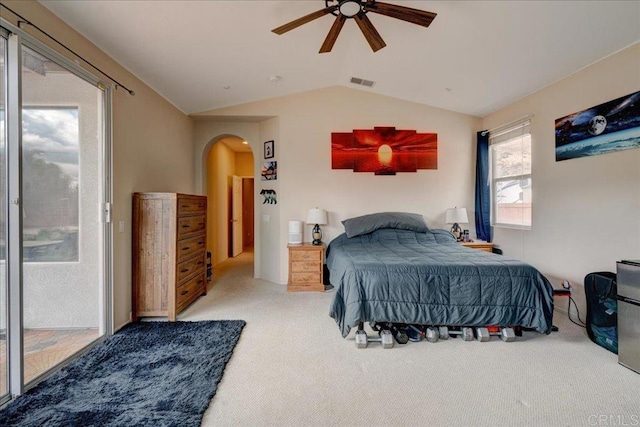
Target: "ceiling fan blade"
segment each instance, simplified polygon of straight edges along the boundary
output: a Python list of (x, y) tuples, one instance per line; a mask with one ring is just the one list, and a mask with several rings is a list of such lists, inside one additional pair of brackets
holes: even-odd
[(354, 18), (360, 29), (374, 52), (379, 50), (386, 46), (384, 41), (371, 22), (365, 14), (360, 11)]
[(275, 33), (281, 35), (298, 27), (319, 18), (332, 12), (338, 9), (338, 5), (334, 5), (318, 11), (312, 13), (302, 17), (283, 25), (272, 30)]
[(364, 9), (367, 11), (376, 13), (405, 21), (426, 27), (428, 27), (437, 15), (436, 13), (416, 9), (398, 5), (373, 1), (367, 1), (364, 5)]
[(331, 51), (343, 26), (346, 21), (346, 17), (340, 14), (336, 19), (329, 32), (325, 40), (320, 49), (319, 53), (326, 53)]

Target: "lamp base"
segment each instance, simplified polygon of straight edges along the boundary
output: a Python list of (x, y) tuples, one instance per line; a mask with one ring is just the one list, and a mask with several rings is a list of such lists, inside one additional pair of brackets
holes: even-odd
[(321, 245), (322, 243), (321, 239), (322, 237), (322, 233), (320, 229), (319, 224), (315, 224), (314, 229), (313, 227), (312, 234), (313, 238), (312, 245)]
[(453, 236), (459, 241), (461, 240), (462, 230), (458, 223), (454, 223), (450, 231)]

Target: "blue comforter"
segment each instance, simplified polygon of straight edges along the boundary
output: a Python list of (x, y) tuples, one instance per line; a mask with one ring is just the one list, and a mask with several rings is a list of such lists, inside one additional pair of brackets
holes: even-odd
[(449, 233), (443, 230), (433, 230), (425, 233), (394, 229), (379, 229), (372, 233), (350, 238), (343, 233), (329, 244), (326, 261), (330, 272), (330, 282), (336, 289), (329, 315), (335, 319), (344, 338), (360, 322), (392, 322), (431, 325), (466, 326), (523, 326), (547, 334), (551, 332), (553, 308), (553, 288), (546, 278), (532, 266), (517, 260), (459, 245)]

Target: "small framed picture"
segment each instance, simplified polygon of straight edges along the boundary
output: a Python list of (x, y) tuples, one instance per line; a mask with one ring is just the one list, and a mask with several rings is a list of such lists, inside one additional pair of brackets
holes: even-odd
[(277, 180), (277, 161), (270, 161), (268, 162), (264, 162), (262, 166), (261, 173), (262, 181)]
[(272, 140), (264, 142), (264, 158), (267, 159), (273, 158), (275, 154), (274, 151), (274, 142), (275, 141)]

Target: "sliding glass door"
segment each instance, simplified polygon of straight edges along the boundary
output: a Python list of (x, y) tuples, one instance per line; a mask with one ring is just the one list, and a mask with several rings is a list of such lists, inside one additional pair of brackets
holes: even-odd
[(0, 252), (0, 400), (9, 393), (16, 396), (45, 377), (70, 358), (108, 333), (108, 281), (110, 265), (109, 255), (111, 226), (108, 216), (110, 195), (109, 182), (108, 116), (109, 92), (100, 81), (14, 27), (4, 33), (0, 48), (4, 51), (2, 93), (0, 155), (2, 161), (0, 168), (0, 232), (2, 236)]
[(8, 350), (7, 339), (8, 313), (7, 290), (6, 259), (6, 238), (7, 234), (6, 209), (7, 204), (6, 189), (6, 134), (5, 129), (6, 117), (5, 113), (6, 77), (6, 64), (7, 40), (4, 36), (0, 36), (0, 401), (5, 400), (9, 392), (8, 381)]
[(24, 380), (28, 382), (45, 372), (100, 336), (101, 292), (102, 287), (100, 278), (102, 238), (100, 216), (100, 167), (103, 91), (30, 48), (22, 46), (22, 184), (23, 328)]

